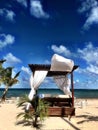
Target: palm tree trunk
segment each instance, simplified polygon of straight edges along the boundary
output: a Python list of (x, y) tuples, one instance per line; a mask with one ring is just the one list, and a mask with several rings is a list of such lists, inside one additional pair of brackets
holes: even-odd
[(4, 89), (6, 90), (4, 91), (2, 96), (1, 99), (2, 102), (5, 101), (7, 92), (9, 87), (8, 86)]

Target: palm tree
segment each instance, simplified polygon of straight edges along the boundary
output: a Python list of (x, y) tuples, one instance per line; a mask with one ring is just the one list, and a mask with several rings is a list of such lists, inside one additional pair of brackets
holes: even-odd
[(3, 67), (3, 63), (7, 60), (0, 60), (0, 86), (2, 84), (4, 75), (4, 71), (5, 69)]
[(24, 112), (20, 112), (17, 116), (17, 118), (22, 117), (20, 118), (24, 120), (22, 120), (24, 124), (27, 123), (28, 123), (34, 126), (35, 127), (40, 127), (40, 125), (38, 123), (37, 117), (39, 117), (40, 121), (44, 121), (45, 118), (48, 117), (48, 111), (49, 103), (43, 99), (39, 98), (36, 94), (33, 99), (34, 100), (30, 100), (28, 97), (28, 95), (25, 95), (21, 97), (20, 98), (17, 104), (17, 107), (23, 107), (24, 109), (24, 104), (25, 106), (28, 102), (29, 104), (30, 102), (31, 106), (30, 110), (25, 110)]
[(18, 82), (17, 76), (18, 77), (20, 73), (20, 71), (17, 73), (16, 74), (12, 79), (12, 73), (13, 67), (7, 67), (7, 68), (3, 70), (3, 74), (1, 78), (2, 82), (6, 87), (5, 86), (5, 91), (4, 91), (2, 96), (1, 101), (5, 101), (7, 92), (9, 88)]

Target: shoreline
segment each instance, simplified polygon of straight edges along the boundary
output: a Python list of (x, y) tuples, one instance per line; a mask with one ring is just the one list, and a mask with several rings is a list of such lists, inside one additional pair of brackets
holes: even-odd
[[(80, 101), (84, 101), (85, 99), (85, 101), (94, 100), (98, 100), (98, 98), (78, 98), (74, 97), (74, 102)], [(6, 98), (5, 102), (10, 101), (14, 101), (12, 102), (17, 101), (18, 101), (21, 96), (13, 97), (14, 96)], [(0, 103), (1, 104), (3, 102), (0, 102)], [(66, 97), (65, 96), (65, 98), (66, 98)], [(1, 100), (1, 97), (0, 99)]]

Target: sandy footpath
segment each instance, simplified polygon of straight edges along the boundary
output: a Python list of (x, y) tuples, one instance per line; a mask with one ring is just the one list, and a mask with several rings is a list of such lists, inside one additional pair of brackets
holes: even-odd
[[(86, 99), (88, 100), (82, 99), (76, 99), (75, 101), (76, 115), (74, 118), (73, 116), (69, 122), (69, 119), (66, 117), (63, 118), (59, 117), (49, 117), (43, 122), (42, 123), (42, 128), (41, 126), (40, 130), (97, 130), (98, 128), (98, 99)], [(16, 101), (11, 101), (6, 103), (0, 104), (0, 130), (37, 130), (30, 125), (24, 126), (21, 124), (16, 125), (16, 123), (20, 120), (16, 120), (16, 117), (17, 113), (24, 110), (22, 110), (16, 106)]]

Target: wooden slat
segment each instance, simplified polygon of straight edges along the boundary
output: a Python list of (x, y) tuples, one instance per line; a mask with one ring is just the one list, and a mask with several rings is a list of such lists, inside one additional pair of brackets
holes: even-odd
[[(72, 73), (65, 70), (63, 71), (50, 71), (50, 69), (51, 65), (49, 64), (29, 64), (29, 66), (32, 72), (35, 72), (37, 70), (47, 70), (48, 72), (47, 76), (51, 76), (60, 75), (66, 75), (68, 73)], [(75, 65), (72, 70), (73, 71), (78, 68), (78, 65)]]
[(67, 106), (71, 107), (72, 105), (72, 98), (66, 98), (52, 97), (45, 97), (42, 99), (50, 103), (50, 106)]
[(62, 116), (60, 117), (69, 116), (74, 116), (75, 114), (75, 108), (71, 107), (49, 107), (48, 110), (48, 115), (51, 116)]
[[(56, 107), (49, 107), (48, 110), (48, 116), (56, 116), (60, 117), (71, 116), (75, 116), (75, 108), (71, 107), (60, 107), (54, 106)], [(33, 108), (29, 108), (31, 109), (29, 110), (34, 112), (34, 109)]]

